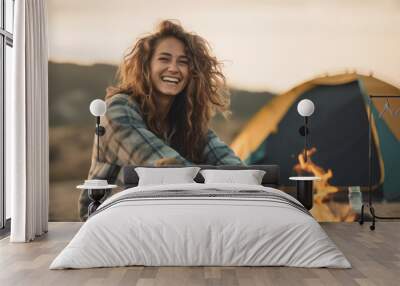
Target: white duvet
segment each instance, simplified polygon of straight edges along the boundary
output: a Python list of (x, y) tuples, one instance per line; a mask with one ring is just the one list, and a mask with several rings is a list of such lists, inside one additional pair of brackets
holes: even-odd
[(209, 189), (220, 190), (260, 190), (273, 194), (278, 194), (296, 202), (294, 198), (276, 189), (251, 185), (223, 184), (192, 184), (145, 186), (128, 189), (111, 197), (100, 206), (103, 210), (91, 217), (81, 228), (72, 240), (50, 265), (50, 269), (103, 267), (135, 265), (158, 266), (271, 266), (316, 267), (351, 268), (350, 264), (316, 221), (311, 216), (288, 204), (254, 198), (215, 198), (211, 197), (159, 198), (114, 202), (124, 196), (134, 192), (177, 190), (196, 190), (205, 192)]

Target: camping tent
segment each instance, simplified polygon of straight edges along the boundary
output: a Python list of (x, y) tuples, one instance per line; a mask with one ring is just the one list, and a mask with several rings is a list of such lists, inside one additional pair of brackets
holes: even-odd
[[(311, 146), (316, 148), (317, 152), (312, 157), (313, 162), (326, 170), (330, 169), (333, 173), (330, 183), (337, 186), (368, 186), (369, 180), (368, 172), (369, 156), (369, 137), (368, 104), (370, 95), (388, 95), (388, 99), (382, 98), (372, 99), (372, 147), (373, 163), (372, 184), (379, 187), (386, 199), (400, 198), (400, 180), (396, 177), (400, 168), (400, 98), (389, 98), (395, 95), (400, 95), (399, 89), (374, 77), (355, 74), (342, 74), (344, 75), (324, 76), (304, 83), (276, 97), (269, 102), (254, 115), (233, 142), (231, 146), (238, 156), (248, 164), (279, 164), (281, 168), (281, 178), (284, 185), (289, 185), (288, 177), (295, 174), (293, 167), (298, 163), (298, 156), (304, 149), (304, 139), (298, 132), (299, 127), (303, 125), (303, 119), (297, 112), (297, 103), (301, 100), (307, 98), (312, 100), (316, 106), (315, 113), (310, 117), (311, 124), (310, 128)], [(384, 115), (380, 116), (385, 109)]]

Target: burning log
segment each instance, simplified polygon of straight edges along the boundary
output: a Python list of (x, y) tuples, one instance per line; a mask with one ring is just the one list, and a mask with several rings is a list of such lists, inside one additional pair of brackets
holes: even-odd
[(332, 201), (332, 194), (338, 192), (340, 188), (330, 185), (328, 181), (334, 176), (332, 169), (325, 170), (313, 162), (311, 158), (318, 150), (314, 147), (306, 151), (308, 159), (306, 163), (304, 156), (304, 149), (298, 156), (298, 163), (293, 168), (294, 170), (299, 176), (305, 173), (314, 175), (322, 179), (314, 182), (314, 206), (311, 210), (311, 212), (318, 221), (345, 221), (350, 222), (355, 221), (356, 215), (352, 210), (349, 204), (342, 204)]

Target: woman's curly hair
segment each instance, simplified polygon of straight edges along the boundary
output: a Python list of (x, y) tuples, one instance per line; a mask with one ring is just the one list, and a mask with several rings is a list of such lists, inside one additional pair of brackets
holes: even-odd
[(170, 126), (175, 128), (175, 133), (171, 140), (171, 146), (185, 158), (195, 163), (201, 163), (203, 159), (202, 155), (211, 118), (218, 112), (227, 115), (230, 102), (230, 98), (225, 78), (221, 70), (221, 63), (211, 53), (210, 47), (206, 40), (195, 34), (185, 31), (180, 24), (166, 19), (160, 23), (156, 32), (139, 39), (124, 57), (123, 61), (118, 70), (118, 84), (107, 89), (107, 98), (119, 93), (124, 93), (132, 95), (140, 105), (144, 118), (149, 129), (162, 139), (165, 133), (157, 122), (161, 120), (158, 115), (155, 98), (156, 94), (150, 76), (150, 63), (158, 43), (163, 39), (173, 36), (184, 44), (186, 55), (189, 60), (189, 77), (187, 85), (183, 91), (176, 96), (167, 117)]

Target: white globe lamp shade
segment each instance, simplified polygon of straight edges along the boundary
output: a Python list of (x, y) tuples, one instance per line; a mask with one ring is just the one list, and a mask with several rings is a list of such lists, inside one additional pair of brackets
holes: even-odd
[(314, 112), (315, 108), (314, 104), (311, 100), (307, 99), (303, 99), (298, 103), (297, 108), (298, 113), (302, 116), (305, 117), (311, 116)]
[(99, 99), (94, 99), (90, 104), (90, 111), (92, 115), (97, 116), (102, 116), (105, 114), (106, 110), (106, 104), (103, 100)]

